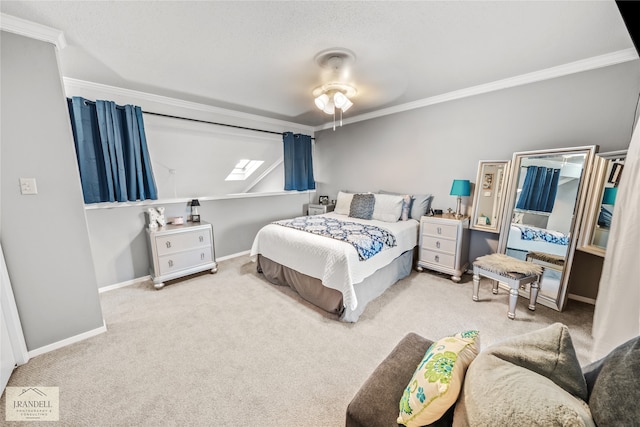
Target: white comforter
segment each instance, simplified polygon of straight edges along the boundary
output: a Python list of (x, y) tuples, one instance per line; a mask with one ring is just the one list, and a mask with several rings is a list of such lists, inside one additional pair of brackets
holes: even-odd
[(251, 260), (256, 261), (259, 254), (306, 275), (320, 279), (325, 286), (339, 290), (343, 295), (343, 304), (353, 310), (357, 307), (358, 302), (353, 285), (359, 283), (379, 269), (387, 265), (404, 252), (414, 248), (417, 244), (419, 222), (415, 220), (400, 221), (393, 223), (371, 220), (363, 220), (329, 212), (324, 216), (381, 227), (393, 233), (396, 238), (396, 246), (384, 250), (365, 261), (361, 261), (355, 248), (349, 243), (279, 225), (271, 224), (264, 226), (256, 236), (250, 254)]

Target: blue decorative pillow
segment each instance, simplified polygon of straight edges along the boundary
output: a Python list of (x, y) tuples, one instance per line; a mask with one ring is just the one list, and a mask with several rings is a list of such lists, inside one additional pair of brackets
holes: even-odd
[(370, 220), (373, 214), (375, 203), (375, 196), (372, 194), (354, 194), (350, 206), (349, 217), (357, 218), (361, 219)]

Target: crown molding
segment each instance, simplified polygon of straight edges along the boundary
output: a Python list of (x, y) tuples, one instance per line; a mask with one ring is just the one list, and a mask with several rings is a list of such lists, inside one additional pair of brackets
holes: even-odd
[(300, 124), (237, 111), (183, 100), (145, 92), (111, 86), (102, 84), (64, 77), (65, 92), (69, 92), (69, 88), (73, 88), (95, 90), (126, 97), (132, 97), (143, 100), (163, 104), (169, 106), (193, 110), (201, 112), (211, 113), (243, 120), (250, 120), (261, 123), (277, 126), (286, 129), (294, 128), (299, 131), (309, 132), (313, 137), (314, 127)]
[(5, 31), (54, 44), (59, 51), (66, 47), (67, 43), (63, 32), (59, 30), (43, 25), (2, 13), (0, 15), (0, 28)]
[[(553, 67), (547, 69), (472, 87), (387, 108), (343, 119), (343, 124), (350, 124), (433, 105), (463, 98), (551, 79), (614, 65), (639, 59), (638, 53), (635, 48), (630, 48)], [(333, 122), (314, 127), (315, 132), (332, 128)]]

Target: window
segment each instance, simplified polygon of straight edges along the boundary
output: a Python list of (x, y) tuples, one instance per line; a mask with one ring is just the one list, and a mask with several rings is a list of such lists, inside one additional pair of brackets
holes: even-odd
[(254, 172), (264, 163), (262, 160), (255, 160), (241, 159), (236, 165), (229, 175), (224, 179), (227, 181), (232, 181), (245, 180)]

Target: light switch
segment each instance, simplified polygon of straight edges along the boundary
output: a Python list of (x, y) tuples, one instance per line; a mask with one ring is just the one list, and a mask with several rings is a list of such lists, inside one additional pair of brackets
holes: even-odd
[(36, 178), (20, 178), (20, 186), (21, 194), (24, 195), (32, 195), (37, 194)]

